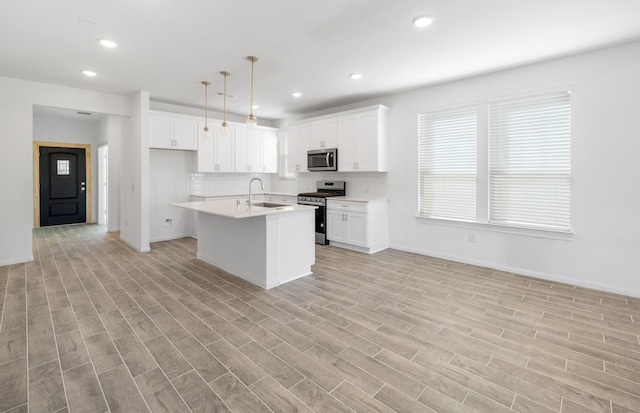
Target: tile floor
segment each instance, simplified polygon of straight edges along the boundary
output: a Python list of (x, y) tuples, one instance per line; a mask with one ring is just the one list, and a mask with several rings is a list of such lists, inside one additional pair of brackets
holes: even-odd
[(640, 412), (640, 299), (588, 290), (393, 250), (369, 256), (331, 247), (318, 247), (314, 275), (266, 292), (195, 259), (196, 240), (186, 239), (152, 244), (152, 253), (138, 254), (100, 226), (84, 225), (35, 230), (35, 262), (0, 268), (0, 412), (283, 412), (287, 411), (316, 412), (518, 412), (609, 413)]

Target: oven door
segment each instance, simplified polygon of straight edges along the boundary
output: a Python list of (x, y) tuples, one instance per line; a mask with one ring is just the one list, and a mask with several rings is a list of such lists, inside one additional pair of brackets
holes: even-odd
[(326, 206), (318, 206), (315, 212), (315, 243), (325, 245), (329, 243), (326, 238)]

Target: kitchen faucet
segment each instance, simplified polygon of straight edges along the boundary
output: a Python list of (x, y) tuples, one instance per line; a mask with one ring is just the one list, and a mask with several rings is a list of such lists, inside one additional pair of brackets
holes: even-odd
[(251, 179), (249, 185), (249, 207), (252, 208), (253, 204), (252, 187), (252, 183), (256, 180), (260, 183), (262, 191), (263, 189), (264, 191), (264, 187), (263, 183), (260, 178), (256, 177), (255, 177)]

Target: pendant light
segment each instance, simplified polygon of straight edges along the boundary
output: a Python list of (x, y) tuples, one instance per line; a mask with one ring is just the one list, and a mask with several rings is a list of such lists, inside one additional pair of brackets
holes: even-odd
[(247, 119), (247, 127), (251, 129), (257, 125), (257, 119), (253, 113), (253, 92), (254, 70), (254, 63), (259, 59), (254, 56), (248, 56), (247, 58), (251, 63), (251, 78), (250, 101), (250, 114)]
[(205, 118), (205, 125), (203, 131), (203, 138), (209, 138), (210, 136), (210, 132), (208, 126), (208, 87), (211, 83), (208, 81), (203, 81), (201, 82), (205, 87), (205, 102), (204, 106)]
[(229, 127), (226, 121), (226, 108), (227, 86), (227, 78), (230, 74), (230, 72), (226, 71), (221, 71), (220, 73), (224, 78), (223, 101), (223, 121), (221, 125), (220, 126), (220, 134), (223, 136), (227, 136), (229, 132)]

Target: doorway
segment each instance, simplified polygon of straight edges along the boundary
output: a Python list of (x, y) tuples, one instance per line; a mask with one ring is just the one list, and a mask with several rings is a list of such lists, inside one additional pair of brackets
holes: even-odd
[(71, 144), (47, 142), (34, 142), (34, 227), (57, 225), (85, 222), (91, 222), (91, 212), (90, 145), (84, 144)]
[(98, 225), (108, 225), (108, 192), (109, 194), (108, 185), (108, 145), (103, 145), (98, 148), (98, 162), (99, 166), (98, 181), (99, 188), (98, 201)]

